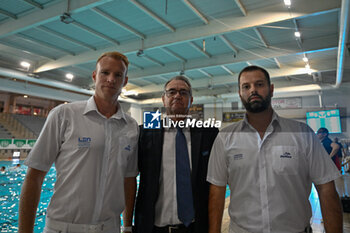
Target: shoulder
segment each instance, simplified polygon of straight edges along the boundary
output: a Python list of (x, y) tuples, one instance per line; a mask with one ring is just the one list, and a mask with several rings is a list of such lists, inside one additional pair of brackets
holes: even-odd
[(126, 113), (124, 113), (126, 123), (131, 127), (136, 128), (138, 129), (139, 127), (137, 121), (132, 117), (128, 114)]
[(81, 112), (85, 109), (87, 102), (88, 101), (77, 101), (72, 103), (62, 104), (57, 106), (50, 111), (50, 114), (52, 111), (52, 114), (60, 114), (69, 112), (73, 112), (76, 113), (81, 111)]
[(227, 126), (220, 130), (220, 134), (225, 133), (234, 133), (236, 131), (240, 131), (238, 130), (242, 127), (243, 121), (242, 119), (241, 121), (233, 123)]
[(284, 131), (288, 130), (290, 132), (307, 133), (314, 133), (313, 131), (306, 123), (302, 122), (292, 119), (285, 118), (283, 117), (279, 117), (279, 120), (278, 120), (281, 126)]

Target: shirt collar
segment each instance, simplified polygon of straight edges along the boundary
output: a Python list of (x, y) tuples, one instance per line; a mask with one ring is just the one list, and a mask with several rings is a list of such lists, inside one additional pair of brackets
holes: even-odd
[[(277, 113), (273, 110), (272, 120), (271, 121), (270, 125), (274, 126), (272, 127), (280, 126), (281, 122), (280, 124), (280, 118)], [(250, 125), (248, 121), (247, 114), (244, 114), (244, 117), (241, 125), (240, 126), (240, 130), (242, 131), (244, 127), (248, 126), (249, 127)]]
[[(86, 106), (83, 113), (85, 115), (90, 112), (94, 111), (98, 113), (101, 116), (105, 118), (105, 116), (100, 113), (97, 108), (96, 103), (93, 96), (89, 98), (86, 104)], [(118, 111), (114, 114), (111, 117), (111, 118), (116, 119), (124, 119), (126, 121), (125, 113), (124, 112), (119, 103), (118, 101), (117, 103), (117, 107)]]

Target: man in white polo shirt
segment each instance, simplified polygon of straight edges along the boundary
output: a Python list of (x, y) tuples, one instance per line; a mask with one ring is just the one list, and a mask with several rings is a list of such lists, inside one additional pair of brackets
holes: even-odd
[[(132, 210), (136, 189), (137, 157), (138, 126), (135, 120), (123, 112), (117, 100), (123, 88), (127, 83), (128, 58), (122, 54), (117, 52), (106, 52), (97, 60), (96, 69), (92, 75), (96, 88), (94, 96), (88, 100), (58, 106), (50, 112), (42, 131), (33, 149), (25, 162), (28, 167), (27, 174), (22, 188), (19, 211), (19, 233), (33, 232), (36, 211), (40, 197), (42, 183), (47, 172), (55, 162), (57, 176), (54, 192), (47, 210), (45, 233), (58, 232), (91, 232), (116, 233), (120, 232), (120, 215), (125, 207)], [(130, 226), (132, 213), (125, 213), (124, 226)]]
[(227, 127), (220, 132), (215, 141), (212, 149), (208, 169), (207, 180), (211, 183), (209, 198), (209, 233), (220, 233), (221, 223), (225, 199), (226, 183), (230, 188), (230, 203), (228, 211), (230, 216), (230, 233), (311, 233), (310, 220), (312, 214), (310, 204), (308, 200), (313, 182), (314, 183), (319, 196), (326, 233), (342, 233), (342, 213), (339, 198), (334, 185), (334, 180), (340, 176), (338, 171), (314, 133), (308, 126), (303, 123), (280, 117), (275, 113), (271, 106), (271, 99), (274, 87), (270, 82), (269, 74), (262, 68), (255, 66), (250, 66), (242, 70), (238, 77), (239, 93), (241, 100), (247, 111), (243, 120)]

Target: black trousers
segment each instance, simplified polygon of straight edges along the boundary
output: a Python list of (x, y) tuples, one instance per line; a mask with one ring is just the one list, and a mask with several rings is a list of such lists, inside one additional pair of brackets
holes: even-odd
[(194, 223), (191, 223), (187, 228), (184, 224), (174, 225), (170, 225), (162, 227), (153, 226), (153, 233), (193, 233), (194, 231)]

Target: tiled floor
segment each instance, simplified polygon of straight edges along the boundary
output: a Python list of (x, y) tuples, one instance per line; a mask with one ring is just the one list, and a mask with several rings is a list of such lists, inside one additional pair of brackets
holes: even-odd
[[(313, 230), (313, 233), (325, 233), (324, 228), (322, 222), (321, 223), (322, 218), (319, 201), (316, 189), (313, 186), (311, 194), (309, 199), (312, 207), (313, 216), (312, 217), (311, 222)], [(349, 173), (345, 173), (342, 177), (337, 180), (336, 179), (336, 184), (337, 190), (340, 196), (344, 196), (345, 195), (350, 196), (350, 175)], [(227, 198), (225, 205), (225, 209), (223, 218), (222, 229), (222, 233), (228, 233), (229, 231), (229, 217), (227, 212), (227, 208), (229, 203), (229, 198)], [(343, 213), (344, 231), (344, 233), (350, 233), (350, 213)]]

